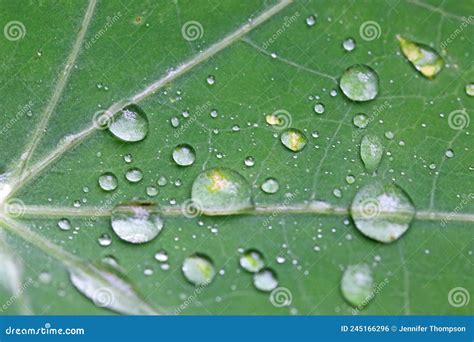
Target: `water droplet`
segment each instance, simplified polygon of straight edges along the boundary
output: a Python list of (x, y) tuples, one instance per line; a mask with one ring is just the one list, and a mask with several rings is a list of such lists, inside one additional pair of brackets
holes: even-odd
[(240, 266), (247, 271), (253, 273), (260, 271), (264, 266), (264, 260), (262, 254), (256, 250), (247, 250), (241, 255), (240, 260)]
[(158, 189), (154, 186), (148, 186), (146, 189), (146, 194), (151, 197), (155, 197), (158, 193)]
[(71, 224), (69, 220), (65, 218), (58, 220), (58, 227), (62, 230), (66, 231), (71, 229)]
[(201, 209), (204, 214), (211, 215), (224, 215), (237, 213), (253, 207), (253, 201), (251, 187), (245, 178), (235, 171), (227, 168), (211, 168), (200, 173), (193, 182), (192, 191), (192, 201)]
[(274, 271), (268, 268), (265, 268), (254, 274), (253, 281), (254, 286), (260, 291), (269, 292), (276, 288), (278, 285), (278, 281)]
[(341, 198), (342, 196), (342, 190), (338, 188), (337, 188), (333, 190), (333, 195), (337, 198)]
[(314, 15), (310, 15), (306, 17), (306, 24), (310, 27), (314, 26), (316, 22), (316, 16)]
[(347, 184), (353, 184), (355, 181), (355, 177), (352, 175), (347, 175), (345, 179), (346, 179)]
[(271, 194), (276, 193), (279, 189), (279, 185), (278, 181), (274, 178), (270, 177), (271, 178), (268, 178), (262, 183), (261, 188), (265, 193), (269, 193)]
[(325, 108), (324, 104), (320, 103), (317, 103), (314, 105), (314, 109), (315, 113), (319, 114), (323, 114), (325, 110)]
[(215, 82), (215, 76), (211, 75), (209, 75), (206, 80), (209, 85), (213, 85)]
[(342, 45), (344, 49), (344, 50), (349, 52), (354, 50), (356, 46), (355, 40), (352, 38), (348, 38), (343, 41)]
[(365, 114), (361, 113), (357, 114), (353, 117), (353, 124), (357, 127), (362, 129), (366, 128), (369, 122), (369, 118)]
[(210, 116), (213, 118), (219, 117), (218, 116), (218, 112), (217, 110), (213, 110), (210, 112)]
[(366, 169), (370, 173), (374, 173), (378, 167), (382, 157), (383, 153), (383, 147), (381, 142), (379, 138), (374, 135), (370, 134), (366, 135), (362, 138), (360, 149), (360, 155)]
[(386, 132), (385, 132), (384, 136), (385, 134), (385, 136), (388, 140), (392, 140), (394, 137), (395, 136), (393, 132), (392, 131), (388, 131)]
[(351, 265), (347, 267), (343, 274), (341, 282), (341, 290), (344, 297), (349, 303), (355, 307), (362, 308), (374, 297), (374, 282), (371, 270), (367, 264), (358, 264), (356, 265)]
[(445, 151), (445, 155), (447, 158), (451, 158), (454, 157), (454, 151), (451, 149), (449, 149)]
[(432, 48), (426, 45), (417, 43), (409, 40), (397, 35), (398, 40), (402, 51), (405, 56), (420, 73), (424, 76), (431, 79), (435, 77), (442, 69), (444, 65), (444, 61), (438, 53)]
[(467, 84), (465, 88), (465, 91), (467, 95), (472, 97), (473, 95), (474, 97), (474, 83), (469, 83), (471, 84)]
[(106, 233), (103, 233), (98, 239), (98, 241), (99, 245), (104, 247), (108, 246), (112, 243), (112, 239), (110, 235)]
[(147, 203), (134, 202), (132, 203), (120, 204), (113, 209), (111, 219), (112, 227), (114, 231), (122, 240), (133, 243), (144, 243), (152, 240), (158, 235), (163, 227), (163, 222), (157, 206), (153, 204)]
[(114, 117), (109, 127), (109, 131), (120, 140), (128, 142), (135, 142), (143, 140), (148, 133), (149, 125), (148, 119), (146, 114), (139, 106), (132, 104), (125, 107), (114, 115)]
[(251, 156), (249, 156), (245, 158), (244, 162), (245, 166), (250, 167), (254, 166), (255, 164), (255, 159)]
[(216, 274), (214, 266), (210, 258), (205, 255), (201, 254), (195, 254), (188, 257), (183, 261), (182, 270), (185, 277), (188, 281), (194, 285), (199, 286), (206, 286), (212, 281)]
[(138, 168), (133, 168), (131, 169), (130, 169), (126, 172), (125, 177), (129, 182), (136, 183), (142, 180), (143, 176), (143, 175), (142, 171)]
[(406, 232), (415, 214), (415, 209), (408, 195), (400, 188), (394, 184), (385, 184), (378, 182), (374, 182), (362, 187), (354, 197), (351, 207), (351, 214), (357, 228), (365, 235), (379, 242), (389, 243), (398, 239)]
[(358, 64), (352, 66), (345, 70), (342, 76), (341, 76), (339, 84), (342, 91), (349, 99), (360, 102), (372, 100), (378, 95), (378, 77), (376, 72), (371, 68), (365, 65)]
[(124, 161), (127, 163), (131, 163), (133, 160), (133, 158), (131, 154), (125, 154), (123, 157)]
[(156, 260), (161, 263), (166, 262), (167, 262), (169, 258), (168, 253), (164, 250), (160, 250), (156, 252), (154, 256), (155, 260)]
[(196, 157), (195, 151), (193, 147), (187, 144), (181, 144), (177, 146), (173, 149), (172, 156), (175, 163), (181, 166), (188, 166), (192, 165), (195, 161)]
[(118, 185), (118, 181), (116, 176), (112, 173), (110, 172), (106, 172), (99, 177), (98, 182), (101, 189), (105, 191), (112, 191), (116, 189)]
[(175, 116), (171, 118), (170, 122), (172, 126), (172, 127), (177, 128), (179, 126), (180, 122), (179, 118)]
[(286, 130), (281, 134), (280, 139), (283, 145), (292, 151), (297, 152), (301, 151), (306, 145), (307, 143), (307, 139), (303, 132), (293, 128), (290, 128)]
[(166, 185), (168, 181), (167, 181), (166, 177), (162, 176), (160, 176), (157, 182), (158, 185), (160, 186), (164, 186)]

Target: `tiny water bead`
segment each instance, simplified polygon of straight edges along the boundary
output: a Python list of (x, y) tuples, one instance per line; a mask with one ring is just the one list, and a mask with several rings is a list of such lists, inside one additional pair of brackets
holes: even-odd
[(279, 184), (276, 178), (269, 177), (262, 183), (261, 187), (262, 191), (263, 191), (266, 193), (272, 194), (277, 192), (279, 189)]
[(191, 198), (203, 213), (209, 215), (219, 215), (234, 214), (254, 207), (251, 187), (247, 180), (237, 172), (228, 168), (215, 167), (206, 170), (200, 173), (195, 179), (192, 186)]
[(182, 267), (182, 271), (186, 279), (192, 284), (196, 286), (207, 286), (214, 278), (216, 274), (216, 271), (212, 261), (208, 256), (201, 254), (195, 254), (186, 258), (183, 263)]
[(100, 246), (104, 247), (108, 246), (112, 243), (112, 239), (110, 235), (106, 233), (104, 233), (97, 240)]
[(355, 40), (352, 38), (348, 38), (344, 40), (342, 44), (344, 50), (348, 52), (350, 52), (354, 50), (356, 46)]
[(316, 103), (314, 106), (314, 109), (315, 113), (319, 114), (323, 114), (325, 112), (325, 108), (324, 104), (320, 103)]
[(192, 165), (195, 161), (196, 157), (196, 155), (195, 151), (193, 147), (187, 144), (180, 144), (174, 148), (172, 153), (172, 157), (176, 164), (182, 166), (188, 166)]
[(132, 162), (133, 160), (133, 156), (130, 154), (125, 154), (123, 157), (123, 158), (125, 162), (126, 163), (128, 164)]
[(265, 268), (256, 273), (255, 272), (253, 279), (253, 283), (256, 289), (257, 289), (264, 292), (269, 292), (275, 289), (278, 285), (278, 281), (275, 273), (272, 269), (266, 268)]
[(361, 142), (360, 151), (360, 155), (366, 169), (370, 173), (374, 173), (378, 167), (382, 158), (383, 152), (383, 148), (382, 144), (380, 140), (377, 136), (370, 134), (363, 136)]
[(109, 130), (113, 135), (123, 141), (130, 142), (135, 142), (143, 140), (147, 135), (149, 128), (149, 122), (146, 114), (139, 106), (132, 104), (125, 107), (117, 113), (114, 116), (110, 123)]
[(158, 195), (158, 188), (157, 188), (154, 186), (148, 186), (146, 189), (146, 194), (151, 197), (154, 197)]
[(126, 172), (125, 177), (129, 182), (136, 183), (141, 181), (143, 177), (143, 172), (138, 168), (131, 168)]
[(71, 229), (71, 224), (69, 220), (65, 218), (61, 219), (60, 219), (57, 224), (60, 229), (66, 231)]
[(307, 26), (310, 27), (314, 26), (316, 22), (316, 16), (314, 15), (311, 15), (307, 16), (305, 21), (306, 21)]
[(362, 129), (366, 128), (369, 122), (369, 120), (368, 116), (362, 113), (358, 113), (360, 114), (356, 114), (353, 118), (353, 124), (357, 127), (361, 129)]
[(215, 83), (215, 76), (211, 75), (209, 75), (206, 80), (207, 84), (212, 85)]
[(340, 79), (339, 84), (342, 91), (350, 100), (360, 102), (373, 100), (378, 95), (378, 75), (373, 69), (365, 65), (357, 64), (346, 69)]
[(355, 307), (362, 308), (367, 305), (370, 300), (374, 297), (374, 281), (371, 270), (367, 264), (358, 264), (356, 265), (351, 265), (346, 268), (343, 274), (341, 282), (341, 292), (348, 303)]
[(160, 215), (159, 208), (154, 204), (142, 202), (133, 202), (118, 205), (113, 209), (111, 219), (111, 224), (114, 231), (118, 237), (125, 241), (136, 244), (148, 242), (155, 238), (160, 232), (163, 227), (163, 221)]
[(263, 256), (259, 251), (255, 250), (246, 250), (241, 256), (239, 262), (240, 262), (240, 266), (247, 271), (253, 273), (260, 271), (264, 266), (264, 261)]
[(307, 142), (307, 139), (303, 132), (299, 130), (292, 128), (290, 128), (286, 130), (280, 135), (280, 140), (283, 145), (290, 150), (294, 152), (298, 152), (302, 150), (306, 146)]
[(442, 69), (444, 65), (444, 61), (437, 51), (430, 47), (426, 45), (414, 42), (397, 35), (397, 38), (399, 42), (402, 52), (415, 68), (418, 71), (424, 76), (430, 79), (434, 78)]
[(451, 149), (449, 149), (445, 151), (445, 155), (447, 158), (451, 158), (454, 157), (454, 151)]
[(364, 235), (380, 242), (389, 243), (399, 239), (408, 229), (415, 215), (415, 208), (410, 198), (401, 188), (394, 184), (390, 183), (386, 184), (379, 182), (374, 182), (366, 185), (359, 190), (352, 201), (351, 208), (351, 214), (356, 227)]
[(166, 262), (167, 262), (169, 258), (168, 253), (164, 250), (160, 250), (155, 253), (154, 258), (155, 260), (161, 263)]
[(354, 176), (352, 175), (347, 175), (345, 179), (347, 184), (353, 184), (355, 181), (356, 180)]
[(110, 172), (106, 172), (101, 175), (98, 180), (99, 185), (102, 190), (107, 191), (112, 191), (116, 189), (118, 185), (118, 181), (116, 175)]
[(474, 97), (474, 83), (470, 83), (466, 85), (465, 90), (465, 91), (467, 95), (472, 97), (473, 95)]
[(244, 165), (248, 167), (251, 167), (255, 165), (255, 161), (254, 157), (250, 156), (249, 156), (244, 159)]

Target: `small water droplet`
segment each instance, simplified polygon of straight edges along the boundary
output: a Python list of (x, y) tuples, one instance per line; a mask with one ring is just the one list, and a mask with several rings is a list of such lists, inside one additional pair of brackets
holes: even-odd
[(339, 85), (343, 93), (350, 99), (354, 101), (361, 102), (373, 100), (378, 95), (378, 77), (376, 72), (371, 68), (365, 65), (357, 64), (346, 69), (340, 79)]
[(168, 181), (167, 181), (166, 177), (162, 176), (160, 176), (157, 182), (158, 185), (160, 186), (164, 186), (166, 185)]
[(347, 267), (343, 274), (341, 282), (341, 290), (344, 297), (349, 303), (355, 307), (361, 308), (368, 304), (368, 302), (374, 297), (374, 282), (371, 270), (367, 264), (358, 264), (356, 265), (351, 265)]
[(128, 142), (136, 142), (145, 139), (149, 129), (149, 122), (146, 114), (139, 106), (132, 104), (125, 107), (113, 116), (114, 117), (109, 126), (109, 131), (120, 140)]
[(103, 233), (98, 239), (98, 241), (99, 245), (104, 247), (108, 246), (112, 243), (112, 239), (110, 235), (106, 233)]
[(178, 117), (175, 116), (171, 118), (170, 122), (172, 127), (177, 128), (179, 126), (180, 122), (180, 121)]
[(118, 185), (118, 181), (116, 176), (112, 173), (110, 172), (106, 172), (99, 177), (98, 182), (101, 189), (105, 191), (112, 191), (116, 189)]
[(355, 181), (355, 177), (352, 175), (347, 175), (345, 179), (346, 179), (347, 184), (353, 184)]
[(133, 243), (144, 243), (152, 240), (158, 235), (163, 227), (163, 221), (159, 213), (159, 210), (157, 206), (149, 203), (133, 202), (133, 203), (120, 204), (113, 209), (111, 219), (112, 227), (114, 231), (122, 240)]
[(293, 128), (289, 128), (282, 133), (280, 137), (282, 144), (290, 150), (294, 152), (298, 152), (302, 150), (306, 145), (307, 143), (307, 139), (303, 132)]
[(151, 197), (155, 197), (158, 193), (158, 189), (154, 186), (148, 186), (146, 189), (146, 194)]
[(306, 23), (308, 27), (311, 27), (315, 25), (316, 21), (316, 16), (314, 15), (310, 15), (306, 17)]
[(71, 224), (69, 220), (65, 218), (58, 220), (58, 227), (62, 230), (66, 231), (71, 229)]
[(143, 175), (142, 171), (138, 168), (131, 168), (126, 172), (125, 177), (129, 182), (136, 183), (141, 181), (143, 177)]
[(449, 149), (445, 151), (445, 155), (447, 158), (451, 158), (454, 157), (454, 151), (451, 149)]
[(344, 49), (344, 50), (349, 52), (354, 50), (356, 46), (355, 40), (352, 38), (348, 38), (343, 41), (342, 45)]
[(465, 88), (465, 91), (467, 95), (472, 97), (473, 95), (474, 97), (474, 83), (469, 83), (471, 84), (467, 84)]
[(398, 40), (402, 51), (405, 56), (411, 63), (415, 68), (418, 71), (424, 76), (430, 79), (434, 78), (442, 69), (444, 65), (444, 61), (438, 53), (432, 48), (426, 45), (414, 42), (397, 35)]
[(188, 166), (192, 165), (195, 161), (196, 157), (195, 151), (193, 147), (187, 144), (181, 144), (177, 146), (173, 149), (172, 155), (173, 159), (177, 165), (184, 166)]
[(325, 110), (325, 108), (324, 104), (320, 103), (317, 103), (314, 105), (314, 109), (315, 113), (319, 114), (323, 114)]
[(240, 260), (240, 266), (247, 271), (253, 273), (260, 271), (264, 266), (264, 260), (262, 255), (259, 251), (255, 250), (247, 250), (241, 255)]
[(255, 159), (251, 156), (249, 156), (245, 158), (244, 162), (245, 166), (250, 167), (254, 166), (255, 164)]
[(276, 178), (269, 177), (262, 183), (261, 187), (262, 191), (263, 191), (266, 193), (272, 194), (277, 192), (279, 189), (279, 184)]
[(384, 132), (386, 133), (384, 134), (387, 139), (390, 140), (394, 139), (394, 135), (395, 136), (393, 132), (391, 131), (386, 131), (388, 132)]
[(125, 154), (123, 157), (123, 158), (126, 164), (127, 163), (131, 163), (133, 160), (133, 158), (131, 154)]
[(383, 152), (383, 147), (381, 142), (379, 138), (374, 135), (370, 134), (366, 135), (362, 138), (360, 149), (360, 155), (366, 169), (370, 173), (374, 173), (378, 167), (382, 158)]
[(333, 190), (333, 195), (337, 198), (341, 198), (342, 196), (342, 190), (338, 188), (337, 188)]
[(210, 112), (210, 116), (213, 118), (217, 118), (218, 116), (218, 112), (217, 110), (213, 110)]
[(155, 260), (156, 260), (161, 263), (167, 262), (169, 258), (168, 253), (164, 250), (160, 250), (156, 252), (154, 256)]
[(199, 286), (206, 286), (212, 281), (216, 274), (216, 271), (212, 261), (208, 256), (201, 254), (195, 254), (188, 257), (184, 260), (182, 267), (182, 271), (185, 277), (188, 281), (194, 285)]
[(206, 80), (209, 85), (213, 85), (215, 82), (215, 76), (211, 75), (209, 75)]
[(276, 275), (273, 270), (272, 270), (268, 268), (265, 268), (254, 274), (253, 281), (254, 286), (260, 291), (269, 292), (276, 288), (278, 285), (278, 281)]
[(357, 114), (353, 117), (353, 124), (357, 127), (362, 129), (366, 128), (369, 122), (369, 118), (365, 114), (361, 113)]

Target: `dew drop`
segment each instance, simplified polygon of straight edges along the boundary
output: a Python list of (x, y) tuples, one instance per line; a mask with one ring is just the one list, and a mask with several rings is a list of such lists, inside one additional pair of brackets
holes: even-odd
[(351, 265), (346, 268), (343, 274), (341, 282), (341, 291), (346, 301), (355, 307), (362, 308), (374, 297), (374, 282), (371, 269), (365, 264), (358, 264), (356, 265)]
[(145, 139), (149, 129), (149, 122), (146, 114), (139, 106), (132, 104), (125, 107), (113, 116), (114, 117), (109, 127), (109, 131), (120, 140), (128, 142), (136, 142)]
[(340, 79), (339, 85), (343, 93), (351, 100), (361, 102), (373, 100), (378, 95), (378, 77), (376, 72), (371, 68), (365, 65), (357, 64), (346, 69)]
[(71, 224), (69, 220), (65, 218), (61, 219), (60, 219), (57, 224), (60, 229), (64, 231), (67, 231), (71, 229)]
[(206, 80), (206, 81), (209, 85), (213, 85), (215, 82), (215, 76), (211, 75), (209, 75)]
[(310, 15), (306, 17), (306, 23), (308, 27), (311, 27), (315, 25), (316, 21), (316, 16), (314, 15)]
[(138, 168), (133, 168), (131, 169), (130, 169), (126, 172), (125, 177), (129, 182), (136, 183), (142, 180), (143, 176), (143, 175), (142, 171)]
[(315, 113), (319, 114), (323, 114), (325, 112), (325, 108), (324, 104), (320, 103), (318, 103), (314, 105), (314, 109)]
[(261, 290), (259, 291), (269, 292), (276, 288), (278, 285), (278, 281), (276, 275), (273, 270), (272, 270), (268, 268), (264, 268), (257, 273), (255, 273), (253, 279), (253, 283), (256, 289)]
[(262, 183), (261, 187), (262, 191), (263, 191), (266, 193), (272, 194), (277, 192), (279, 189), (279, 184), (277, 180), (275, 178), (269, 177)]
[(201, 254), (195, 254), (188, 257), (184, 260), (182, 267), (182, 271), (185, 277), (188, 281), (194, 285), (199, 286), (204, 286), (208, 285), (212, 281), (216, 274), (215, 268), (211, 259), (205, 255)]
[(166, 185), (168, 181), (167, 181), (166, 177), (162, 176), (160, 176), (157, 182), (158, 185), (160, 186), (164, 186)]
[(467, 95), (472, 97), (473, 95), (474, 97), (474, 83), (469, 83), (471, 84), (467, 84), (465, 88), (465, 91)]
[(112, 239), (110, 235), (106, 233), (104, 233), (98, 238), (98, 242), (100, 246), (104, 247), (108, 246), (112, 243)]
[(154, 186), (148, 186), (146, 189), (146, 194), (151, 197), (155, 197), (158, 193), (158, 189)]
[(195, 151), (193, 147), (187, 144), (181, 144), (177, 146), (174, 149), (172, 153), (172, 157), (176, 164), (182, 166), (188, 166), (192, 165), (195, 161), (196, 157)]
[(168, 253), (164, 250), (160, 250), (156, 252), (154, 256), (155, 260), (161, 263), (167, 262), (169, 258)]
[(99, 177), (98, 182), (101, 189), (105, 191), (112, 191), (116, 189), (118, 185), (118, 181), (116, 176), (112, 173), (110, 172), (106, 172)]
[(353, 200), (351, 207), (351, 214), (356, 226), (361, 233), (379, 242), (389, 243), (398, 239), (408, 230), (409, 226), (415, 215), (415, 209), (409, 196), (400, 188), (396, 185), (391, 183), (385, 184), (378, 182), (374, 182), (366, 185), (358, 191)]
[(362, 129), (366, 128), (369, 122), (369, 118), (365, 114), (361, 113), (360, 114), (356, 114), (353, 118), (353, 124), (357, 127)]
[(342, 198), (342, 190), (338, 188), (337, 188), (333, 190), (333, 195), (337, 198)]
[(342, 45), (345, 51), (350, 52), (354, 50), (356, 46), (355, 40), (352, 38), (348, 38), (343, 41)]
[(193, 201), (205, 215), (224, 215), (237, 213), (253, 207), (253, 201), (251, 187), (245, 178), (236, 171), (226, 168), (215, 167), (206, 170), (200, 173), (195, 179), (192, 186), (192, 192), (191, 196)]
[(149, 203), (133, 202), (118, 205), (112, 210), (111, 222), (113, 230), (122, 240), (136, 244), (148, 242), (155, 238), (160, 232), (163, 227), (163, 221), (159, 213), (159, 209), (156, 205)]
[(379, 138), (374, 135), (370, 134), (366, 135), (362, 138), (360, 149), (360, 155), (366, 169), (370, 173), (374, 173), (378, 167), (380, 163), (383, 153), (383, 147), (381, 142)]
[(254, 157), (250, 156), (249, 156), (245, 158), (244, 162), (245, 166), (250, 167), (254, 166), (255, 165), (255, 161)]
[(131, 154), (125, 154), (123, 157), (123, 158), (125, 162), (126, 163), (128, 164), (132, 162), (133, 160), (133, 158)]
[(424, 76), (430, 79), (434, 78), (442, 69), (444, 65), (444, 61), (440, 55), (432, 48), (426, 45), (414, 42), (397, 35), (398, 40), (402, 51), (405, 56), (411, 63), (415, 68), (418, 71)]
[(355, 181), (355, 177), (352, 175), (347, 175), (345, 179), (348, 185), (349, 184), (353, 184)]
[(259, 251), (255, 250), (247, 250), (241, 255), (240, 260), (240, 266), (247, 271), (253, 273), (260, 271), (264, 266), (264, 260), (262, 255)]
[(384, 134), (387, 139), (390, 140), (394, 139), (394, 135), (395, 136), (393, 132), (391, 131), (386, 131), (388, 132), (384, 132), (386, 133)]
[(177, 128), (179, 126), (180, 122), (179, 118), (175, 116), (173, 117), (172, 117), (170, 121), (171, 125), (173, 128)]
[(282, 133), (280, 137), (281, 143), (290, 150), (295, 152), (299, 152), (300, 151), (305, 147), (307, 143), (307, 139), (303, 132), (293, 128), (289, 128), (283, 132)]
[(445, 155), (447, 158), (451, 158), (454, 157), (454, 151), (451, 149), (449, 149), (445, 151)]

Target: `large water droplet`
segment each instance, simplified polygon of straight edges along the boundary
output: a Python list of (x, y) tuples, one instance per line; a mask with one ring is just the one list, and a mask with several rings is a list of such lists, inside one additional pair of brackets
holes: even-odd
[(240, 266), (247, 271), (253, 273), (260, 271), (264, 266), (264, 261), (263, 257), (261, 253), (255, 250), (247, 250), (241, 255), (240, 260)]
[(363, 162), (367, 171), (371, 173), (375, 172), (382, 158), (383, 152), (383, 147), (381, 142), (379, 138), (374, 135), (370, 134), (366, 135), (362, 138), (360, 149), (360, 155)]
[(109, 131), (115, 136), (121, 140), (128, 142), (135, 142), (143, 140), (147, 135), (149, 128), (149, 123), (145, 112), (138, 106), (134, 104), (132, 104), (125, 107), (113, 116), (114, 117), (109, 127)]
[(406, 232), (415, 214), (415, 209), (409, 196), (400, 188), (394, 184), (384, 184), (380, 182), (373, 182), (362, 187), (354, 197), (351, 207), (351, 214), (357, 228), (365, 235), (379, 242), (389, 243), (398, 239)]
[(292, 151), (297, 152), (301, 151), (306, 145), (307, 143), (307, 139), (303, 132), (293, 128), (290, 128), (286, 130), (281, 134), (280, 139), (283, 145)]
[(105, 191), (112, 191), (116, 189), (118, 185), (118, 181), (116, 176), (112, 173), (110, 172), (106, 172), (99, 177), (98, 182), (101, 189)]
[(112, 227), (114, 231), (122, 240), (133, 243), (144, 243), (152, 240), (159, 234), (163, 226), (163, 222), (160, 214), (159, 209), (156, 205), (149, 203), (134, 202), (132, 203), (120, 204), (113, 209), (111, 219)]
[(424, 76), (431, 79), (435, 77), (442, 69), (444, 65), (444, 61), (440, 55), (432, 48), (426, 45), (414, 42), (397, 35), (398, 40), (402, 51), (405, 56), (420, 73)]
[(227, 168), (219, 168), (215, 167), (204, 171), (199, 174), (194, 181), (192, 188), (192, 199), (195, 204), (204, 214), (211, 215), (224, 215), (237, 213), (253, 207), (253, 201), (252, 197), (251, 186), (244, 177), (235, 171)]
[(351, 265), (347, 267), (343, 274), (341, 282), (341, 290), (344, 297), (349, 303), (355, 307), (362, 308), (374, 297), (374, 282), (371, 270), (367, 264), (358, 264), (356, 265)]
[(197, 286), (206, 286), (212, 281), (215, 276), (216, 272), (213, 264), (211, 259), (205, 255), (201, 254), (195, 254), (188, 257), (183, 261), (182, 270), (185, 277), (189, 282)]
[(371, 68), (365, 65), (357, 64), (346, 69), (340, 79), (339, 85), (344, 94), (351, 100), (360, 102), (372, 100), (378, 95), (378, 77), (376, 72)]
[(254, 286), (260, 291), (269, 292), (276, 288), (278, 285), (278, 281), (276, 275), (273, 270), (269, 269), (270, 268), (265, 268), (254, 274), (253, 281)]
[(173, 159), (176, 163), (177, 164), (181, 166), (188, 166), (192, 165), (195, 161), (196, 157), (194, 148), (191, 146), (187, 144), (180, 144), (174, 148), (172, 155)]
[(272, 177), (268, 178), (262, 183), (261, 188), (264, 192), (274, 194), (272, 193), (276, 193), (279, 189), (279, 185), (278, 181), (274, 178), (270, 178)]

